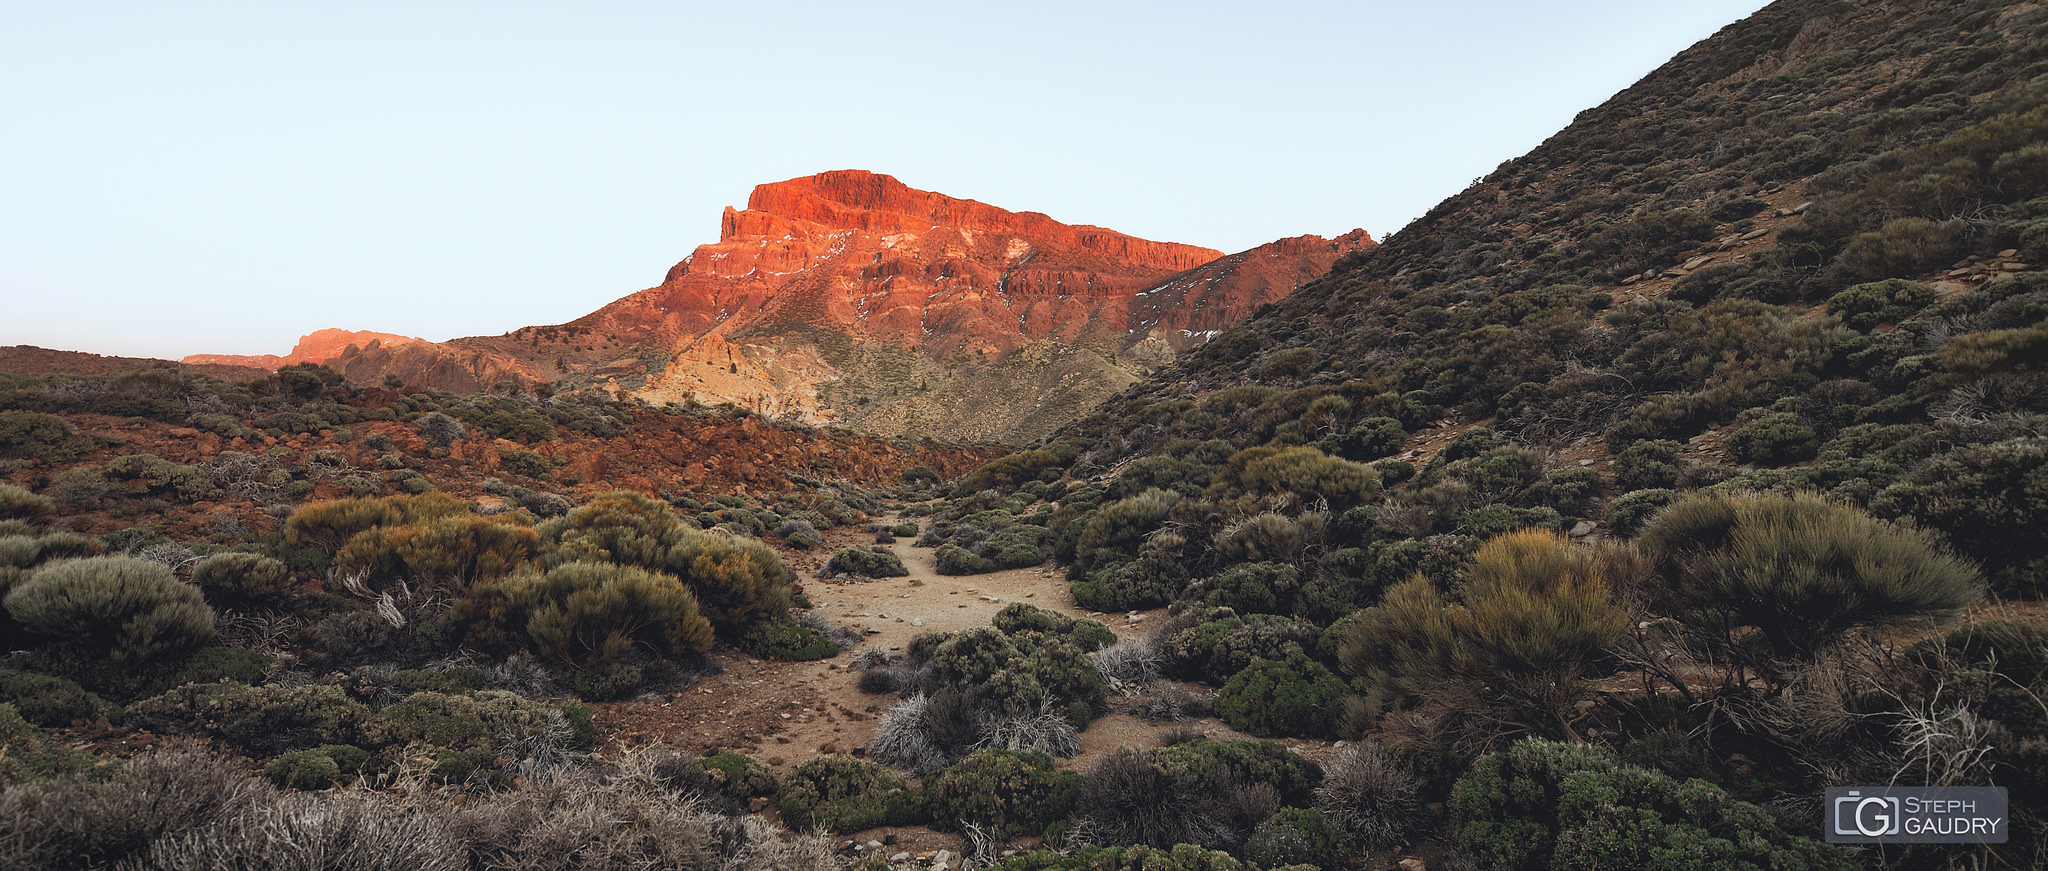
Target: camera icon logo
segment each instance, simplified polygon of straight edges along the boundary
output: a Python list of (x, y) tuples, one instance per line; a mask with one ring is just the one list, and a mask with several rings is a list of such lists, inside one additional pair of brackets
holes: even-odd
[(1841, 836), (1881, 837), (1900, 833), (1903, 815), (1899, 798), (1887, 796), (1863, 796), (1853, 790), (1834, 800), (1833, 823), (1834, 834)]

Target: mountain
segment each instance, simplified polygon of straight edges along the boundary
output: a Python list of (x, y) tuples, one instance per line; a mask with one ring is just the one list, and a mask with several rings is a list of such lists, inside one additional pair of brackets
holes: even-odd
[(846, 169), (756, 187), (745, 210), (726, 209), (718, 242), (701, 246), (670, 270), (663, 282), (566, 324), (523, 328), (502, 336), (357, 349), (327, 363), (353, 381), (373, 384), (390, 375), (415, 386), (474, 392), (503, 383), (603, 387), (657, 404), (728, 403), (769, 415), (887, 435), (926, 435), (953, 440), (1021, 441), (1039, 437), (1325, 271), (1342, 256), (1376, 244), (1361, 230), (1331, 239), (1303, 235), (1226, 257), (1212, 249), (1148, 240), (908, 187), (888, 175)]
[(235, 355), (195, 354), (184, 357), (181, 363), (253, 367), (273, 371), (284, 366), (305, 363), (324, 363), (339, 356), (351, 345), (366, 346), (376, 343), (392, 347), (422, 340), (417, 338), (370, 331), (350, 331), (330, 328), (315, 331), (301, 337), (291, 352), (284, 356), (270, 355)]

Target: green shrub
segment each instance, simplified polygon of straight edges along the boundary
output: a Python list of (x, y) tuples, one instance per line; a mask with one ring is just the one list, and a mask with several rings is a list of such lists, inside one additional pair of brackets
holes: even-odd
[(1353, 842), (1367, 849), (1384, 849), (1405, 843), (1431, 818), (1419, 797), (1422, 784), (1408, 766), (1376, 744), (1364, 743), (1345, 748), (1325, 767), (1323, 784), (1317, 791), (1315, 805), (1329, 823), (1349, 836)]
[(1780, 465), (1812, 459), (1819, 449), (1819, 438), (1813, 427), (1806, 423), (1795, 413), (1750, 409), (1738, 416), (1736, 426), (1726, 435), (1726, 443), (1733, 454), (1744, 462)]
[(776, 803), (785, 825), (795, 831), (806, 831), (820, 828), (841, 833), (858, 831), (884, 825), (911, 825), (928, 818), (920, 799), (911, 793), (899, 777), (876, 764), (843, 756), (818, 756), (798, 765), (782, 783)]
[(755, 797), (772, 796), (777, 792), (779, 785), (772, 768), (743, 754), (727, 751), (702, 758), (701, 765), (721, 782), (721, 792), (741, 801)]
[(1167, 848), (1138, 843), (1125, 846), (1086, 846), (1071, 856), (1048, 851), (1038, 851), (1010, 858), (995, 867), (996, 871), (1243, 871), (1246, 867), (1228, 853), (1204, 848), (1186, 842)]
[(352, 744), (360, 740), (371, 713), (335, 685), (316, 685), (293, 688), (255, 687), (233, 682), (187, 683), (128, 706), (124, 724), (159, 732), (208, 736), (255, 755), (270, 755), (326, 744)]
[(1937, 221), (1916, 217), (1902, 217), (1886, 221), (1878, 230), (1854, 234), (1841, 253), (1839, 263), (1851, 277), (1873, 280), (1922, 274), (1951, 264), (1959, 252), (1965, 228), (1963, 220)]
[(573, 722), (572, 706), (587, 716), (588, 708), (567, 704), (559, 707), (502, 690), (482, 690), (466, 693), (416, 692), (365, 721), (360, 729), (364, 746), (397, 748), (417, 743), (479, 757), (488, 762), (502, 744), (522, 735), (546, 735), (559, 724), (570, 726), (569, 748), (587, 748)]
[(825, 571), (832, 574), (843, 573), (874, 578), (907, 576), (909, 572), (897, 555), (888, 549), (879, 547), (870, 548), (846, 547), (834, 554), (825, 567)]
[(532, 451), (522, 450), (508, 450), (500, 449), (498, 453), (502, 468), (514, 474), (539, 480), (545, 480), (550, 477), (554, 466), (553, 462), (546, 457)]
[(55, 507), (53, 501), (23, 488), (0, 482), (0, 520), (38, 521), (54, 513)]
[(1373, 500), (1380, 491), (1380, 479), (1370, 467), (1328, 455), (1312, 447), (1257, 447), (1244, 450), (1231, 457), (1211, 490), (1219, 499), (1237, 496), (1274, 496), (1306, 502), (1325, 500), (1333, 509), (1338, 511)]
[(81, 434), (61, 417), (33, 412), (11, 412), (0, 412), (0, 458), (35, 460), (46, 465), (55, 465), (73, 460), (93, 450), (95, 445), (92, 439)]
[(614, 662), (603, 664), (576, 672), (572, 679), (572, 684), (578, 696), (589, 701), (611, 701), (629, 698), (638, 693), (644, 679), (642, 669), (623, 663)]
[(1235, 564), (1217, 576), (1197, 581), (1189, 585), (1183, 594), (1184, 600), (1231, 608), (1241, 614), (1284, 614), (1293, 612), (1293, 599), (1300, 586), (1300, 573), (1291, 565), (1269, 562)]
[(2040, 495), (2048, 469), (2048, 438), (2033, 435), (1962, 448), (1930, 459), (1901, 481), (1887, 487), (1871, 500), (1871, 510), (1880, 516), (1911, 519), (1943, 533), (1956, 548), (1983, 562), (1996, 588), (2005, 594), (2038, 597), (2048, 592), (2048, 542), (2038, 533), (2048, 521), (2048, 502)]
[(1297, 645), (1289, 650), (1284, 660), (1256, 659), (1226, 683), (1216, 701), (1216, 710), (1235, 729), (1262, 737), (1283, 736), (1322, 738), (1332, 736), (1347, 693), (1345, 684), (1321, 664), (1309, 659)]
[(1668, 489), (1677, 487), (1678, 477), (1677, 459), (1680, 448), (1679, 442), (1666, 439), (1645, 440), (1632, 442), (1614, 459), (1613, 468), (1618, 487), (1625, 492), (1646, 489)]
[(221, 495), (220, 489), (204, 471), (196, 467), (174, 463), (150, 454), (132, 454), (115, 458), (104, 467), (107, 475), (119, 480), (141, 481), (147, 493), (186, 502), (192, 502), (213, 499)]
[(755, 623), (743, 633), (737, 643), (740, 648), (755, 657), (785, 661), (811, 661), (834, 657), (841, 651), (838, 646), (818, 632), (785, 617), (778, 620), (766, 620)]
[(787, 586), (792, 577), (772, 548), (757, 539), (739, 538), (720, 531), (702, 531), (689, 527), (663, 503), (636, 493), (620, 491), (600, 496), (539, 528), (547, 567), (580, 561), (617, 563), (668, 574), (688, 585), (715, 630), (734, 640), (754, 623), (785, 614), (791, 605)]
[(1453, 608), (1428, 580), (1418, 575), (1388, 591), (1378, 607), (1366, 610), (1340, 646), (1340, 661), (1368, 689), (1384, 698), (1413, 698), (1448, 717), (1447, 728), (1481, 730), (1465, 737), (1484, 742), (1505, 722), (1535, 731), (1573, 735), (1569, 722), (1583, 693), (1588, 663), (1619, 639), (1630, 615), (1611, 594), (1610, 578), (1619, 573), (1619, 553), (1591, 548), (1570, 548), (1552, 531), (1526, 530), (1492, 538), (1475, 553), (1460, 602)]
[(455, 616), (477, 642), (500, 650), (524, 647), (572, 666), (589, 668), (617, 661), (637, 648), (659, 656), (683, 656), (707, 651), (712, 641), (712, 625), (699, 613), (697, 597), (676, 578), (635, 567), (606, 563), (561, 564), (544, 571), (529, 567), (504, 578), (486, 581), (472, 588), (472, 598), (459, 603)]
[(1318, 810), (1285, 807), (1262, 822), (1247, 841), (1243, 851), (1244, 858), (1258, 867), (1272, 868), (1289, 865), (1305, 865), (1329, 871), (1342, 867), (1350, 851), (1350, 845), (1344, 833), (1331, 827)]
[(21, 717), (38, 725), (51, 728), (61, 728), (79, 720), (90, 722), (105, 712), (106, 704), (71, 680), (53, 676), (0, 668), (0, 702), (11, 704)]
[(457, 693), (485, 688), (485, 676), (482, 671), (472, 668), (435, 668), (431, 669), (408, 669), (397, 672), (392, 681), (392, 687), (399, 692), (408, 695), (419, 692)]
[(1354, 462), (1367, 462), (1389, 456), (1401, 450), (1409, 435), (1397, 419), (1387, 417), (1374, 417), (1360, 421), (1341, 434), (1327, 437), (1316, 443), (1324, 452)]
[(936, 569), (942, 575), (966, 575), (986, 573), (997, 569), (994, 564), (971, 551), (953, 544), (940, 546), (935, 553)]
[[(1638, 538), (1643, 551), (1654, 558), (1669, 587), (1659, 612), (1680, 616), (1712, 648), (1735, 656), (1739, 648), (1730, 632), (1739, 627), (1753, 627), (1764, 640), (1775, 663), (1809, 662), (1852, 628), (1956, 614), (1983, 594), (1978, 573), (1925, 530), (1894, 526), (1848, 506), (1833, 504), (1816, 496), (1698, 495), (1667, 508)], [(1766, 662), (1751, 662), (1767, 675), (1779, 671)]]
[(64, 747), (21, 716), (10, 703), (0, 702), (0, 747), (5, 747), (7, 752), (0, 755), (0, 789), (40, 779), (62, 777), (88, 771), (96, 762), (92, 755)]
[(895, 525), (891, 530), (894, 535), (900, 537), (910, 537), (918, 535), (920, 530), (918, 524), (913, 522), (906, 522)]
[(42, 636), (86, 640), (118, 661), (133, 662), (181, 656), (203, 645), (214, 636), (214, 614), (196, 588), (179, 583), (167, 567), (117, 555), (53, 563), (38, 569), (7, 593), (4, 603), (8, 614), (28, 631)]
[(1213, 684), (1224, 683), (1258, 659), (1286, 660), (1289, 644), (1304, 647), (1313, 645), (1317, 636), (1315, 627), (1292, 619), (1271, 615), (1249, 615), (1241, 617), (1226, 609), (1184, 610), (1175, 622), (1190, 622), (1193, 626), (1166, 634), (1162, 647), (1168, 670), (1180, 676)]
[(354, 773), (344, 768), (342, 761), (349, 758), (358, 770), (368, 757), (367, 751), (347, 745), (324, 745), (319, 748), (292, 752), (278, 757), (265, 766), (262, 774), (273, 784), (282, 788), (305, 790), (324, 789), (334, 785), (344, 773)]
[(1019, 754), (997, 749), (979, 750), (957, 764), (925, 779), (924, 801), (935, 826), (951, 830), (963, 823), (975, 824), (999, 838), (1035, 835), (1068, 816), (1078, 799), (1082, 777), (1078, 773), (1057, 771), (1049, 758), (1035, 754)]
[(1608, 502), (1603, 508), (1602, 519), (1604, 525), (1610, 532), (1627, 537), (1632, 536), (1659, 511), (1678, 499), (1679, 495), (1675, 490), (1658, 488), (1637, 490), (1627, 493)]
[(1896, 324), (1915, 314), (1937, 300), (1939, 294), (1934, 289), (1914, 281), (1895, 278), (1851, 286), (1828, 299), (1828, 309), (1850, 327), (1866, 333), (1881, 324)]
[(290, 592), (287, 585), (288, 569), (281, 561), (253, 553), (223, 552), (204, 558), (193, 567), (191, 579), (212, 601), (225, 605), (238, 605), (271, 602), (282, 598)]
[(1699, 780), (1677, 781), (1660, 773), (1618, 764), (1605, 749), (1530, 739), (1481, 758), (1455, 786), (1450, 805), (1450, 841), (1481, 866), (1516, 871), (1555, 868), (1659, 867), (1683, 860), (1686, 867), (1848, 869), (1855, 866), (1842, 854), (1816, 840), (1785, 833), (1762, 808), (1729, 798), (1721, 789)]
[(1540, 480), (1525, 492), (1524, 498), (1555, 510), (1560, 515), (1569, 519), (1592, 515), (1602, 490), (1602, 482), (1598, 473), (1587, 467), (1570, 467), (1545, 472)]

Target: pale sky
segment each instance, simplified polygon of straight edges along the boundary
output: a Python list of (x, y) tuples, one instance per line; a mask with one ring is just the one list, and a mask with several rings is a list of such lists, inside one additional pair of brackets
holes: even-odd
[(721, 208), (743, 205), (753, 185), (847, 167), (892, 174), (910, 186), (1150, 238), (1236, 251), (1304, 232), (1331, 236), (1361, 226), (1381, 239), (1693, 44), (1766, 4), (1760, 0), (1615, 0), (1296, 3), (806, 3), (579, 2), (0, 2), (0, 343), (174, 359), (190, 353), (286, 353), (298, 335), (328, 326), (446, 339), (566, 321), (659, 281), (669, 266), (716, 237)]

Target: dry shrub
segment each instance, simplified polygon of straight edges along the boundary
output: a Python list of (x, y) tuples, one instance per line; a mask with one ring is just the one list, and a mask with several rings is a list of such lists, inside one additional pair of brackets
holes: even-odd
[(153, 843), (146, 856), (147, 866), (168, 871), (211, 871), (226, 868), (346, 868), (352, 871), (461, 871), (469, 866), (461, 844), (451, 832), (440, 813), (421, 813), (381, 794), (349, 790), (326, 793), (296, 793), (266, 796), (202, 828), (193, 828)]
[(50, 782), (14, 786), (0, 792), (0, 865), (28, 869), (59, 869), (103, 867), (144, 853), (157, 839), (207, 825), (238, 808), (274, 795), (269, 786), (251, 778), (234, 761), (201, 750), (175, 749), (138, 756), (125, 771), (108, 780), (96, 782)]
[(1370, 849), (1392, 848), (1406, 842), (1427, 819), (1427, 813), (1417, 796), (1422, 782), (1397, 758), (1374, 744), (1359, 744), (1344, 749), (1324, 767), (1324, 784), (1317, 790), (1316, 807), (1330, 824), (1350, 835), (1358, 846)]

